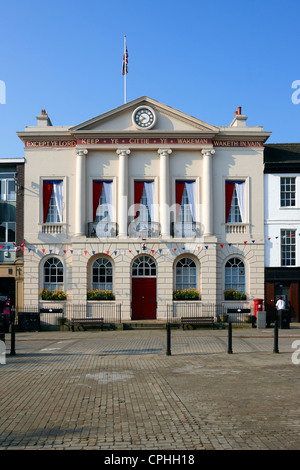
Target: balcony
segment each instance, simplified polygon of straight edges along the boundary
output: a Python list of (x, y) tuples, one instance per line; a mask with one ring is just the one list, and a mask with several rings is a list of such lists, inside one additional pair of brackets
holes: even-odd
[(51, 235), (64, 233), (65, 231), (65, 224), (59, 223), (46, 223), (42, 224), (42, 233), (45, 234), (51, 234)]
[(171, 227), (171, 235), (175, 238), (192, 238), (201, 237), (202, 235), (202, 231), (201, 224), (198, 222), (172, 222)]
[(248, 224), (242, 223), (226, 223), (225, 228), (226, 233), (233, 234), (243, 234), (248, 233)]
[(144, 239), (149, 238), (159, 238), (160, 234), (160, 224), (156, 222), (139, 222), (133, 221), (129, 224), (128, 229), (128, 234), (130, 238), (140, 238)]
[(88, 223), (88, 237), (93, 238), (115, 238), (118, 234), (118, 224), (115, 222), (92, 222)]

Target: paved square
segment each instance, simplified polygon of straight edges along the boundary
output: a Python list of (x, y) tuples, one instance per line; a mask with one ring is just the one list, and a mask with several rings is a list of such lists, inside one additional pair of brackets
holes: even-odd
[(273, 354), (273, 330), (233, 329), (233, 354), (227, 354), (227, 330), (171, 330), (171, 356), (166, 356), (166, 330), (95, 331), (16, 333), (16, 355), (10, 356), (10, 335), (6, 335), (6, 364), (0, 364), (0, 449), (26, 449), (147, 450), (190, 450), (213, 449), (244, 450), (300, 449), (300, 365), (292, 363), (293, 342), (300, 339), (300, 329), (279, 330), (279, 354)]

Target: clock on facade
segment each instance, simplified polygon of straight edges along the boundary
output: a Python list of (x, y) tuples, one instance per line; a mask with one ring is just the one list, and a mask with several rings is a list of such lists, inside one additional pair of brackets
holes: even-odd
[(133, 113), (132, 117), (134, 125), (141, 129), (149, 129), (154, 126), (156, 118), (154, 111), (149, 107), (145, 106), (141, 106), (136, 109)]

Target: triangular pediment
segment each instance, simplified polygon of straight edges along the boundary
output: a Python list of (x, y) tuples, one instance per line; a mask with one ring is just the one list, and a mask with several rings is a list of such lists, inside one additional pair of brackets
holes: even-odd
[(206, 123), (189, 115), (147, 97), (141, 97), (98, 116), (72, 127), (70, 131), (75, 133), (88, 132), (130, 132), (139, 131), (134, 124), (132, 120), (132, 116), (135, 110), (141, 106), (147, 106), (153, 109), (156, 117), (155, 124), (148, 132), (193, 132), (214, 134), (218, 132), (219, 128)]

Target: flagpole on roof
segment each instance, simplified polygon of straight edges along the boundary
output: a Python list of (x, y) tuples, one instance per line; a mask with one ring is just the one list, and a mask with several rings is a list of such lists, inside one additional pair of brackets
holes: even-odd
[(127, 85), (126, 81), (127, 71), (126, 66), (127, 68), (126, 57), (126, 34), (124, 37), (124, 45), (125, 63), (124, 80), (124, 101), (125, 105), (127, 101)]
[(126, 43), (126, 34), (124, 37), (124, 49), (123, 60), (122, 69), (122, 73), (124, 76), (124, 102), (126, 105), (127, 97), (127, 89), (126, 76), (128, 72), (128, 53)]

